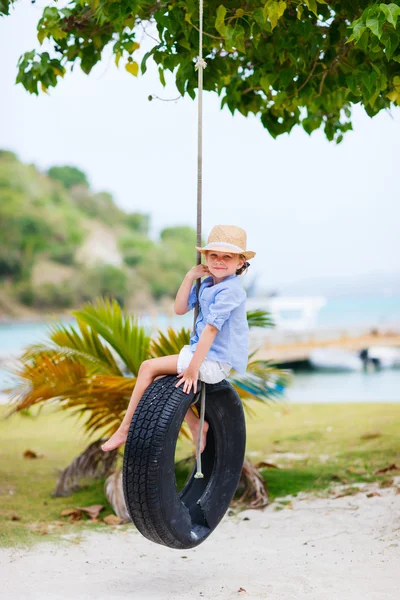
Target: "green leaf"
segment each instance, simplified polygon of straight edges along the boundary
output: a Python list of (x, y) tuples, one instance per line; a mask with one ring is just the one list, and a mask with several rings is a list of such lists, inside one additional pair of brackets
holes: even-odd
[(383, 13), (381, 13), (377, 15), (379, 16), (371, 16), (367, 18), (366, 23), (367, 28), (371, 30), (373, 34), (377, 36), (380, 39), (382, 35), (382, 31), (383, 25), (385, 21), (385, 17)]
[(151, 50), (145, 53), (141, 62), (141, 71), (143, 75), (147, 70), (147, 61), (150, 56), (152, 56), (156, 48), (152, 48)]
[(215, 27), (218, 32), (224, 37), (226, 37), (227, 33), (227, 28), (225, 24), (225, 22), (226, 8), (222, 5), (220, 5), (217, 10), (217, 15), (215, 23)]
[(382, 36), (381, 40), (385, 47), (385, 53), (388, 61), (390, 61), (393, 55), (399, 44), (399, 38), (394, 34), (389, 32), (385, 32)]
[(361, 49), (367, 52), (369, 40), (371, 35), (370, 32), (366, 29), (361, 36), (357, 44), (357, 48)]
[(267, 95), (269, 93), (272, 82), (271, 79), (272, 79), (270, 75), (263, 75), (260, 79), (260, 83), (263, 90)]
[(59, 16), (58, 9), (54, 7), (46, 7), (43, 12), (43, 18), (50, 19), (50, 20), (59, 19)]
[(392, 3), (388, 5), (383, 3), (379, 5), (382, 12), (383, 12), (385, 16), (387, 21), (392, 24), (394, 28), (396, 28), (398, 16), (400, 15), (400, 8), (397, 4)]
[(81, 53), (81, 69), (87, 74), (89, 74), (94, 65), (97, 63), (99, 57), (94, 51), (92, 46), (84, 47)]
[(353, 31), (353, 35), (356, 42), (358, 42), (363, 33), (367, 28), (365, 23), (363, 22), (359, 22), (354, 26)]
[(370, 94), (371, 94), (374, 89), (377, 78), (377, 76), (376, 72), (373, 72), (369, 73), (365, 73), (362, 77), (362, 81)]
[(234, 42), (235, 32), (235, 27), (233, 27), (229, 25), (226, 29), (226, 37), (225, 48), (228, 52), (232, 52), (233, 51), (235, 46)]
[(348, 87), (353, 94), (358, 95), (359, 93), (357, 79), (353, 74), (349, 74), (346, 78), (346, 83)]
[(282, 0), (268, 0), (264, 6), (264, 15), (265, 19), (268, 19), (271, 24), (271, 28), (274, 29), (276, 26), (279, 19), (284, 13), (287, 6), (286, 2)]
[(193, 66), (192, 62), (186, 63), (181, 62), (176, 75), (176, 85), (178, 90), (182, 96), (185, 94), (186, 88), (186, 84), (193, 70)]
[(393, 79), (393, 83), (395, 87), (399, 92), (400, 90), (400, 76), (395, 76)]
[(0, 14), (9, 15), (10, 0), (0, 0)]
[(264, 29), (265, 25), (265, 21), (263, 9), (261, 8), (256, 8), (253, 13), (253, 17), (254, 19), (261, 29)]
[(237, 25), (234, 29), (235, 32), (233, 38), (233, 44), (237, 50), (242, 51), (240, 52), (245, 52), (245, 33), (243, 27), (239, 25)]
[(305, 4), (307, 5), (308, 9), (318, 17), (318, 12), (316, 0), (305, 0)]
[(192, 50), (192, 46), (191, 45), (187, 40), (183, 38), (184, 39), (179, 40), (178, 44), (184, 48), (190, 51)]
[(297, 7), (297, 19), (300, 20), (302, 19), (303, 12), (304, 10), (304, 6), (301, 4), (300, 3)]
[(159, 77), (161, 82), (164, 88), (166, 85), (166, 83), (164, 73), (164, 69), (163, 71), (162, 67), (159, 67), (158, 71), (159, 73)]

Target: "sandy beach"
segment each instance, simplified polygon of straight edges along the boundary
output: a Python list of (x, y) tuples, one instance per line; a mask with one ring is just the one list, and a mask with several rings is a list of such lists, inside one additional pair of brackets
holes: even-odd
[[(133, 527), (102, 533), (87, 533), (79, 542), (74, 538), (64, 540), (58, 544), (42, 543), (28, 550), (0, 550), (0, 572), (4, 598), (38, 600), (49, 599), (100, 600), (107, 599), (192, 600), (200, 598), (224, 600), (243, 598), (256, 600), (398, 600), (400, 584), (400, 495), (396, 487), (380, 489), (376, 484), (362, 484), (359, 493), (353, 496), (321, 498), (300, 496), (279, 511), (275, 502), (262, 511), (247, 510), (235, 516), (226, 515), (218, 528), (206, 542), (193, 550), (177, 551), (148, 542)], [(400, 476), (393, 482), (400, 487)], [(340, 496), (340, 486), (335, 493)]]

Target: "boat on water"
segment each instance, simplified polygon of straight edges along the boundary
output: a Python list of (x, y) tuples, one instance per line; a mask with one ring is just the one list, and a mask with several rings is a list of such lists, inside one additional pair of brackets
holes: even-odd
[(376, 363), (379, 368), (395, 368), (400, 367), (400, 348), (392, 347), (388, 347), (372, 346), (367, 349), (367, 358)]
[(357, 353), (337, 348), (320, 348), (318, 349), (312, 350), (309, 356), (309, 362), (315, 369), (327, 371), (335, 371), (339, 372), (348, 371), (363, 371), (365, 364), (361, 357)]
[(364, 349), (360, 352), (354, 352), (343, 349), (335, 348), (321, 348), (311, 351), (309, 358), (310, 363), (316, 370), (333, 371), (359, 371), (373, 369), (386, 369), (400, 367), (400, 348), (372, 346), (370, 348)]
[(282, 296), (273, 296), (269, 297), (251, 297), (246, 300), (246, 310), (264, 310), (270, 313), (272, 319), (275, 325), (276, 329), (290, 331), (305, 331), (310, 330), (316, 327), (319, 311), (326, 305), (327, 301), (325, 297), (319, 296), (300, 297)]

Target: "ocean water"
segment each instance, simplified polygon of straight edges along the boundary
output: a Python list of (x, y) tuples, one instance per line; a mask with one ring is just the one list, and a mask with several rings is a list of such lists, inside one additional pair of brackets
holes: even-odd
[(284, 399), (290, 403), (312, 403), (383, 402), (400, 402), (400, 369), (386, 369), (381, 371), (363, 372), (338, 372), (332, 373), (312, 371), (296, 371), (293, 375), (293, 384), (286, 389)]
[(400, 327), (400, 296), (391, 296), (380, 295), (378, 296), (356, 297), (340, 297), (332, 299), (327, 299), (327, 303), (321, 310), (318, 316), (318, 326), (322, 327), (329, 326), (345, 327), (372, 326), (386, 326), (396, 324)]
[[(328, 373), (306, 370), (295, 372), (292, 385), (286, 390), (285, 399), (289, 403), (310, 402), (314, 403), (335, 402), (400, 402), (400, 368), (373, 372)], [(400, 331), (400, 298), (379, 296), (363, 298), (338, 298), (330, 300), (320, 313), (317, 326), (342, 329), (346, 328), (397, 325)], [(27, 345), (44, 340), (48, 327), (48, 323), (14, 323), (10, 324), (0, 324), (0, 357), (4, 359), (9, 355), (18, 355)], [(145, 314), (140, 320), (150, 334), (158, 329), (164, 331), (169, 327), (177, 328), (186, 327), (191, 328), (193, 321), (193, 312), (170, 318), (165, 315), (159, 315), (156, 320)], [(9, 379), (4, 371), (0, 370), (0, 389), (8, 385)]]

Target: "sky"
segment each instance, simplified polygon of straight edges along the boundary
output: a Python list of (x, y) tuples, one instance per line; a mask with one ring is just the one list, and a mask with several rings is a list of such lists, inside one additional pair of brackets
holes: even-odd
[[(220, 100), (216, 94), (206, 93), (204, 98), (203, 169), (203, 237), (217, 224), (235, 224), (245, 228), (248, 238), (247, 248), (257, 253), (248, 274), (258, 277), (260, 289), (281, 289), (301, 281), (320, 280), (356, 282), (361, 278), (393, 278), (400, 270), (400, 212), (399, 193), (400, 107), (370, 119), (360, 107), (353, 108), (353, 129), (339, 146), (327, 141), (322, 131), (309, 136), (299, 128), (274, 141), (256, 117), (232, 116), (227, 109), (220, 110)], [(20, 0), (10, 17), (0, 18), (0, 147), (16, 152), (20, 159), (44, 170), (55, 164), (75, 165), (87, 173), (93, 191), (111, 191), (117, 204), (126, 210), (149, 213), (151, 217), (151, 236), (156, 240), (163, 227), (179, 225), (196, 226), (197, 146), (197, 104), (189, 98), (172, 101), (148, 100), (149, 94), (172, 100), (179, 95), (170, 76), (164, 89), (159, 82), (155, 65), (150, 62), (146, 75), (135, 78), (122, 67), (117, 69), (110, 54), (87, 77), (77, 66), (48, 95), (30, 96), (21, 85), (15, 85), (16, 63), (22, 53), (39, 46), (36, 37), (36, 25), (44, 6), (51, 2)], [(153, 42), (139, 32), (140, 52), (144, 53)], [(193, 248), (193, 265), (197, 257)]]

